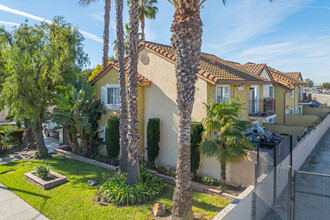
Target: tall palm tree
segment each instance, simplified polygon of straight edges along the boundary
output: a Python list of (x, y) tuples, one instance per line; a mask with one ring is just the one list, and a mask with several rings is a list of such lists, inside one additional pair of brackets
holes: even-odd
[[(173, 32), (171, 40), (175, 53), (175, 61), (177, 84), (177, 100), (179, 116), (178, 149), (177, 163), (176, 184), (173, 197), (172, 219), (193, 219), (192, 206), (192, 197), (190, 159), (190, 129), (191, 115), (194, 101), (196, 74), (201, 52), (202, 22), (200, 16), (200, 9), (207, 0), (167, 0), (173, 5), (175, 10), (173, 24), (172, 22), (171, 31)], [(224, 4), (226, 0), (221, 0)]]
[(116, 0), (116, 35), (117, 55), (119, 67), (119, 80), (120, 88), (119, 86), (120, 102), (120, 123), (119, 127), (120, 133), (120, 144), (121, 148), (120, 153), (120, 172), (127, 172), (128, 162), (128, 151), (127, 153), (128, 139), (127, 135), (128, 133), (128, 120), (127, 103), (126, 96), (127, 98), (126, 89), (126, 81), (124, 61), (124, 55), (125, 51), (124, 44), (123, 16), (123, 0)]
[(138, 6), (139, 0), (131, 0), (129, 10), (129, 53), (128, 76), (128, 112), (129, 116), (128, 123), (128, 164), (126, 184), (131, 185), (141, 181), (141, 178), (139, 166), (138, 145), (139, 141), (138, 130), (138, 122), (137, 118), (138, 110), (138, 74), (137, 70), (138, 56), (138, 37), (139, 21)]
[(250, 127), (251, 123), (247, 121), (238, 119), (243, 105), (237, 100), (233, 100), (217, 104), (212, 100), (210, 104), (204, 103), (206, 108), (207, 115), (203, 120), (204, 131), (203, 134), (203, 139), (200, 146), (200, 152), (209, 157), (216, 156), (221, 166), (221, 181), (224, 185), (226, 181), (226, 163), (237, 160), (241, 158), (245, 158), (246, 154), (243, 148), (253, 148), (253, 146), (242, 132), (246, 131)]
[(145, 39), (145, 31), (144, 33), (145, 25), (145, 18), (151, 19), (155, 19), (156, 15), (158, 11), (158, 9), (155, 5), (159, 2), (156, 0), (139, 0), (139, 19), (141, 22), (142, 37), (142, 41), (146, 40)]
[[(126, 22), (125, 28), (124, 41), (124, 55), (128, 55), (129, 45), (129, 26)], [(117, 39), (113, 41), (112, 44), (113, 49), (116, 54), (115, 58), (117, 61), (118, 57), (117, 54), (118, 48)], [(138, 43), (139, 45), (142, 41), (142, 34), (140, 33), (138, 33)]]
[[(105, 8), (104, 21), (104, 25), (103, 44), (103, 56), (102, 60), (103, 68), (104, 68), (107, 66), (108, 62), (109, 44), (109, 35), (110, 19), (111, 1), (112, 0), (105, 0), (105, 5), (104, 10)], [(92, 3), (98, 2), (100, 0), (79, 0), (78, 4), (79, 3), (82, 6), (87, 6), (91, 4)]]

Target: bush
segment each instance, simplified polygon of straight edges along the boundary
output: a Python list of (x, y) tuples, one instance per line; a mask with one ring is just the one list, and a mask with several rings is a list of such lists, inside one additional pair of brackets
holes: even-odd
[(201, 122), (192, 122), (191, 125), (191, 171), (193, 175), (196, 175), (197, 169), (198, 171), (200, 161), (200, 157), (199, 146), (202, 140), (203, 126)]
[(36, 171), (36, 175), (40, 178), (44, 180), (47, 180), (49, 174), (49, 170), (50, 170), (48, 166), (45, 164), (39, 164), (41, 165), (37, 165), (35, 168)]
[(125, 182), (127, 175), (126, 173), (120, 176), (116, 176), (101, 186), (101, 194), (105, 201), (117, 205), (128, 205), (139, 204), (153, 200), (157, 197), (162, 193), (164, 189), (164, 185), (162, 179), (155, 176), (148, 172), (145, 168), (141, 166), (141, 172), (142, 182), (137, 183), (132, 186), (126, 185)]
[(214, 183), (215, 182), (214, 179), (213, 179), (209, 177), (203, 177), (202, 180), (203, 183), (207, 185), (212, 186)]
[(157, 157), (158, 157), (159, 153), (159, 149), (160, 133), (160, 119), (158, 118), (150, 118), (148, 122), (147, 129), (147, 147), (148, 161), (152, 164), (154, 164)]
[(105, 141), (107, 153), (109, 158), (113, 159), (115, 158), (117, 159), (119, 155), (120, 149), (120, 142), (119, 123), (119, 118), (117, 117), (110, 117), (107, 122), (106, 124), (105, 135)]
[(4, 151), (12, 146), (13, 147), (18, 146), (22, 144), (22, 138), (24, 130), (13, 125), (4, 125), (0, 126), (0, 143), (2, 151)]

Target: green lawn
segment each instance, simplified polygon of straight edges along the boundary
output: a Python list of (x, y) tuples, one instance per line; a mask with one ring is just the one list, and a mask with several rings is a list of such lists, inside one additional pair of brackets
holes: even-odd
[[(167, 189), (161, 197), (155, 200), (145, 204), (126, 207), (119, 207), (111, 205), (101, 205), (96, 202), (99, 186), (91, 187), (87, 185), (87, 179), (93, 179), (101, 183), (105, 182), (110, 176), (114, 175), (115, 172), (74, 160), (65, 158), (58, 156), (44, 160), (51, 166), (53, 170), (67, 177), (69, 181), (61, 186), (45, 191), (25, 180), (24, 173), (32, 171), (37, 164), (42, 163), (41, 159), (30, 161), (27, 160), (9, 163), (4, 165), (0, 165), (0, 182), (50, 219), (144, 219), (152, 219), (151, 210), (154, 203), (159, 202), (165, 204), (170, 210), (172, 206), (173, 185), (167, 185)], [(213, 196), (198, 192), (194, 192), (193, 203), (193, 211), (201, 214), (208, 219), (212, 218), (231, 201), (227, 199)], [(15, 172), (7, 172), (13, 170)]]

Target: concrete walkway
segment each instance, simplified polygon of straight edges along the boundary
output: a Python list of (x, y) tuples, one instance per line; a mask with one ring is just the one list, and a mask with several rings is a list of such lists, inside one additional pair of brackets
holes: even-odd
[(46, 220), (49, 218), (47, 218), (23, 200), (0, 183), (0, 220)]

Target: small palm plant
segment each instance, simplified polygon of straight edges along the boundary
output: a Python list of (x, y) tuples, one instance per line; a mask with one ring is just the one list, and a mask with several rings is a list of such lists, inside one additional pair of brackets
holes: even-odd
[(226, 163), (247, 157), (244, 148), (252, 148), (253, 146), (242, 132), (246, 131), (251, 126), (250, 122), (238, 119), (242, 108), (242, 105), (238, 99), (234, 99), (227, 102), (215, 103), (214, 99), (208, 104), (204, 103), (207, 111), (207, 117), (203, 119), (204, 130), (203, 135), (203, 139), (200, 148), (201, 153), (206, 156), (209, 157), (215, 156), (220, 163), (221, 167), (221, 181), (224, 185), (226, 181)]

